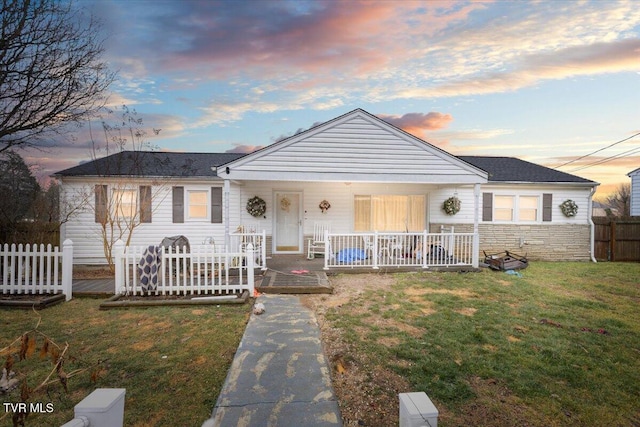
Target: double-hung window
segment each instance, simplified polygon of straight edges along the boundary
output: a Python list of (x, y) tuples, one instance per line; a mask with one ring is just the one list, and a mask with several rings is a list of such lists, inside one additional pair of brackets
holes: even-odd
[(137, 191), (129, 189), (115, 189), (113, 192), (113, 196), (115, 213), (117, 218), (132, 218), (136, 215), (137, 211)]
[(494, 198), (494, 220), (499, 221), (514, 221), (514, 214), (515, 196), (496, 195)]
[(213, 223), (222, 223), (223, 219), (222, 210), (223, 206), (222, 199), (222, 187), (212, 187), (208, 189), (196, 188), (191, 189), (180, 186), (176, 186), (172, 188), (172, 223), (183, 223), (187, 221), (199, 222), (206, 221)]
[(204, 190), (188, 190), (188, 197), (187, 204), (188, 219), (193, 220), (206, 220), (208, 217), (208, 191)]
[(109, 220), (113, 220), (138, 221), (142, 223), (148, 223), (152, 222), (152, 186), (142, 185), (136, 188), (115, 188), (109, 189), (108, 185), (99, 184), (95, 186), (95, 221), (99, 223), (104, 223)]
[(538, 220), (539, 204), (539, 196), (520, 196), (518, 199), (518, 218), (520, 222), (529, 221), (533, 222)]
[(534, 195), (504, 195), (488, 193), (484, 193), (483, 198), (483, 221), (518, 222), (526, 222), (551, 221), (552, 217), (552, 194)]

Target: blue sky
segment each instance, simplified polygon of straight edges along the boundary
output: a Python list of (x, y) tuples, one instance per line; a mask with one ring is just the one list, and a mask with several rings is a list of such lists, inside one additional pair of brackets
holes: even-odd
[[(147, 140), (161, 150), (206, 152), (245, 151), (264, 146), (359, 107), (455, 155), (509, 155), (552, 167), (558, 166), (640, 132), (640, 9), (637, 2), (591, 1), (482, 2), (456, 1), (210, 1), (82, 0), (77, 4), (90, 10), (102, 19), (107, 40), (105, 56), (118, 74), (109, 102), (115, 106), (124, 104), (136, 110), (146, 126), (162, 130)], [(560, 169), (601, 183), (600, 195), (628, 179), (625, 174), (640, 166), (640, 135)], [(78, 131), (74, 144), (62, 143), (50, 153), (40, 153), (27, 160), (47, 174), (91, 159), (87, 127)], [(619, 154), (619, 158), (593, 167), (589, 164)]]

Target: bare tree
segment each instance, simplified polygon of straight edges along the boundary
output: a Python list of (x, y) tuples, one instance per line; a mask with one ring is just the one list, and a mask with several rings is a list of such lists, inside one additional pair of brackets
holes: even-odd
[(104, 96), (115, 75), (101, 59), (104, 50), (100, 36), (100, 26), (93, 16), (86, 17), (70, 2), (54, 0), (1, 0), (0, 29), (0, 152), (16, 147), (42, 147), (44, 138), (66, 133), (70, 130), (69, 124), (81, 124), (104, 104)]
[[(161, 170), (166, 164), (166, 156), (159, 152), (147, 140), (142, 120), (136, 111), (123, 106), (119, 109), (108, 111), (108, 118), (102, 121), (101, 138), (92, 137), (93, 149), (91, 156), (93, 161), (81, 167), (91, 168), (90, 175), (97, 178), (92, 186), (78, 189), (69, 200), (64, 200), (63, 216), (72, 210), (87, 210), (93, 213), (105, 256), (110, 268), (114, 268), (114, 247), (117, 240), (122, 240), (126, 245), (130, 244), (134, 231), (142, 224), (151, 222), (154, 206), (158, 206), (157, 200), (167, 196), (166, 189), (169, 179), (150, 178), (136, 183), (136, 178), (145, 177), (150, 171)], [(153, 134), (157, 135), (161, 130), (153, 128)]]
[(612, 212), (615, 212), (615, 216), (624, 217), (630, 216), (631, 187), (630, 183), (624, 183), (619, 185), (616, 191), (610, 195), (606, 199), (607, 203), (610, 207)]

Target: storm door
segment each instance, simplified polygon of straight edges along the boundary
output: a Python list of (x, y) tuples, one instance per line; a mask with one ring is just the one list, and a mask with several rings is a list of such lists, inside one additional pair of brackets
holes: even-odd
[(302, 192), (283, 191), (274, 193), (274, 218), (273, 253), (302, 253), (303, 237)]

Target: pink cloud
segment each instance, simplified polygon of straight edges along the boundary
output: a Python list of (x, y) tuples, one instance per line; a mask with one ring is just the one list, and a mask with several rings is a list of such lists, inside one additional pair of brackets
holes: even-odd
[(250, 153), (254, 151), (258, 150), (264, 147), (265, 146), (257, 145), (235, 144), (234, 143), (234, 147), (225, 151), (227, 153)]
[[(131, 28), (120, 28), (117, 34), (135, 34), (136, 40), (122, 38), (118, 44), (121, 54), (114, 56), (114, 60), (135, 72), (126, 62), (135, 57), (148, 70), (160, 67), (180, 73), (186, 66), (191, 70), (197, 68), (203, 76), (221, 78), (250, 74), (254, 76), (269, 77), (281, 75), (284, 69), (290, 75), (323, 72), (333, 74), (334, 79), (343, 73), (360, 74), (375, 71), (401, 60), (407, 60), (415, 35), (423, 39), (437, 33), (453, 23), (462, 21), (475, 10), (486, 8), (485, 4), (478, 2), (393, 2), (389, 1), (321, 0), (312, 2), (217, 2), (202, 1), (163, 3), (153, 14), (139, 13), (142, 22)], [(136, 11), (115, 8), (110, 14), (113, 27), (128, 25), (117, 19), (117, 14), (130, 14)]]
[(447, 127), (454, 118), (449, 114), (445, 114), (437, 112), (430, 112), (426, 114), (422, 113), (408, 113), (401, 116), (393, 115), (378, 115), (378, 117), (395, 126), (400, 128), (405, 131), (421, 138), (425, 136), (427, 132), (439, 130)]
[(569, 47), (561, 50), (530, 55), (525, 57), (510, 71), (475, 74), (465, 78), (452, 81), (435, 87), (422, 89), (417, 88), (408, 90), (403, 93), (402, 97), (416, 97), (462, 96), (476, 94), (486, 94), (513, 91), (533, 85), (543, 80), (562, 79), (575, 76), (632, 71), (640, 70), (640, 39), (628, 39), (611, 42), (595, 43), (590, 45)]

